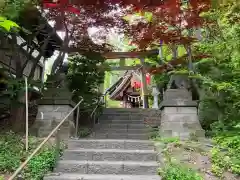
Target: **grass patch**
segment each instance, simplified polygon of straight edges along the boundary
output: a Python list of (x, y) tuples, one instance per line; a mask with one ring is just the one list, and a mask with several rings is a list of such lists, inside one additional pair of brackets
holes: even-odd
[(195, 171), (190, 168), (184, 167), (182, 165), (171, 163), (170, 163), (166, 165), (165, 166), (163, 169), (159, 169), (158, 173), (162, 178), (162, 180), (203, 180), (203, 178)]
[(179, 143), (180, 141), (181, 140), (177, 137), (166, 137), (168, 138), (158, 136), (153, 139), (153, 140), (157, 142), (161, 142), (165, 144), (174, 143)]
[(235, 132), (235, 133), (228, 132), (227, 134), (225, 133), (217, 136), (213, 138), (214, 142), (215, 142), (215, 146), (211, 151), (212, 166), (212, 170), (216, 175), (220, 177), (222, 176), (224, 172), (229, 171), (233, 173), (234, 174), (240, 175), (240, 134)]
[(154, 139), (157, 143), (161, 143), (162, 145), (162, 149), (161, 153), (163, 157), (163, 162), (160, 164), (163, 164), (164, 168), (159, 168), (158, 172), (162, 179), (165, 180), (203, 180), (203, 177), (195, 170), (191, 168), (187, 167), (187, 165), (178, 161), (173, 152), (176, 149), (183, 149), (184, 151), (184, 142), (181, 142), (179, 138), (177, 137), (171, 137), (167, 138), (159, 137), (159, 136)]
[[(39, 144), (40, 142), (38, 138), (32, 137), (29, 138), (29, 150), (28, 154), (25, 150), (25, 148), (24, 141), (22, 137), (12, 132), (7, 132), (9, 133), (1, 134), (0, 137), (0, 174), (4, 175), (5, 174), (10, 174), (14, 172), (19, 166), (28, 156)], [(55, 145), (50, 143), (45, 145), (37, 155), (33, 157), (33, 158), (24, 169), (21, 174), (22, 177), (26, 180), (42, 180), (43, 177), (47, 172), (52, 171), (55, 166), (56, 160), (57, 151), (55, 149)], [(60, 149), (63, 149), (63, 145), (62, 148)]]

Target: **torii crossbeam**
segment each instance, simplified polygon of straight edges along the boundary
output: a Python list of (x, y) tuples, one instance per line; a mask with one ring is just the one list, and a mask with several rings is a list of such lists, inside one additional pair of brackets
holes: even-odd
[(141, 72), (142, 90), (143, 104), (143, 108), (149, 108), (148, 97), (147, 87), (146, 78), (146, 69), (144, 60), (146, 56), (156, 55), (158, 54), (158, 50), (149, 50), (151, 51), (146, 51), (128, 52), (110, 52), (102, 54), (106, 59), (120, 59), (120, 67), (113, 67), (112, 71), (113, 70), (135, 70), (139, 68), (139, 64), (138, 66), (125, 66), (125, 59), (128, 58), (136, 58), (140, 59), (142, 68), (141, 67)]

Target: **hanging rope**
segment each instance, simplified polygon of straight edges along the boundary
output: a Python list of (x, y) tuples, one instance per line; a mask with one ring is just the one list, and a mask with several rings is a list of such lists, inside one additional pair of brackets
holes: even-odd
[(128, 97), (128, 101), (133, 102), (140, 102), (141, 100), (141, 96), (135, 96), (127, 95)]

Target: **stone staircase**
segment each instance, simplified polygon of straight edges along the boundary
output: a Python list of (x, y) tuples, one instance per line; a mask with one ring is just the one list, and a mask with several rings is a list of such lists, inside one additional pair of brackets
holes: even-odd
[(100, 123), (96, 126), (93, 134), (88, 139), (69, 140), (68, 145), (68, 149), (64, 151), (64, 153), (57, 165), (54, 172), (44, 177), (44, 180), (160, 180), (161, 178), (157, 175), (158, 161), (158, 156), (154, 149), (154, 146), (152, 142), (148, 140), (148, 133), (144, 123), (144, 118), (149, 116), (149, 110), (137, 109), (106, 109), (99, 120)]

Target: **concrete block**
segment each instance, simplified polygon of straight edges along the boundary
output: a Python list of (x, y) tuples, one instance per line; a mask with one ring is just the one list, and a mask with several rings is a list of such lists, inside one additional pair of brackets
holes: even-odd
[(184, 114), (197, 114), (197, 108), (195, 107), (164, 107), (162, 111), (162, 114), (177, 114), (175, 113)]
[[(63, 120), (66, 115), (70, 112), (70, 109), (72, 109), (70, 105), (39, 105), (39, 109), (36, 120), (35, 125), (34, 123), (33, 127), (37, 127), (35, 129), (41, 137), (46, 136), (59, 124), (61, 120)], [(71, 114), (66, 120), (60, 128), (60, 134), (61, 138), (66, 139), (70, 137), (72, 135), (75, 128), (74, 129), (73, 118), (73, 114)]]
[(173, 99), (187, 99), (192, 100), (192, 98), (191, 94), (188, 90), (184, 89), (167, 89), (164, 94), (163, 99), (164, 100), (168, 100), (168, 99), (172, 100)]

